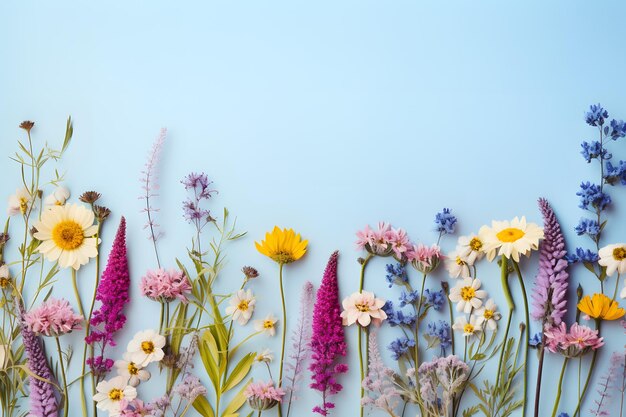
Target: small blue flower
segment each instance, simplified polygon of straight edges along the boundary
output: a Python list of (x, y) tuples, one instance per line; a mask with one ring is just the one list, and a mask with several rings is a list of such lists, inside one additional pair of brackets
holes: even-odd
[(602, 147), (601, 143), (597, 141), (593, 141), (589, 143), (585, 141), (581, 145), (582, 149), (581, 153), (587, 162), (590, 163), (592, 159), (597, 158), (601, 156), (603, 160), (607, 160), (612, 158), (612, 154), (610, 154), (606, 148)]
[(626, 161), (620, 160), (617, 166), (615, 166), (609, 161), (606, 162), (606, 172), (604, 177), (607, 183), (613, 185), (619, 181), (622, 185), (626, 185)]
[(394, 284), (398, 285), (402, 285), (408, 282), (408, 276), (406, 272), (405, 268), (401, 263), (397, 263), (395, 266), (392, 264), (386, 264), (386, 273), (387, 271), (386, 279), (389, 284), (390, 289)]
[(433, 322), (428, 324), (427, 329), (427, 334), (432, 337), (438, 339), (440, 346), (442, 350), (442, 356), (445, 356), (445, 352), (451, 345), (451, 332), (450, 325), (444, 321), (440, 320), (437, 322)]
[(625, 136), (626, 136), (626, 123), (621, 120), (617, 120), (613, 119), (610, 123), (610, 127), (608, 126), (604, 126), (604, 132), (606, 136), (611, 137), (611, 139), (616, 140)]
[(400, 301), (400, 307), (403, 307), (410, 304), (415, 304), (418, 300), (420, 296), (419, 291), (414, 291), (410, 292), (402, 291), (399, 299)]
[(562, 412), (564, 413), (560, 413), (557, 417), (569, 417), (569, 414)]
[(432, 291), (427, 288), (424, 293), (425, 298), (425, 302), (433, 307), (436, 311), (440, 311), (444, 304), (446, 299), (445, 294), (443, 290), (436, 291)]
[(598, 210), (603, 211), (612, 201), (610, 196), (602, 191), (600, 186), (589, 182), (583, 182), (580, 187), (580, 191), (575, 194), (581, 197), (579, 207), (583, 209), (593, 211), (589, 208), (590, 206)]
[(455, 230), (455, 225), (457, 222), (457, 218), (453, 215), (451, 213), (450, 209), (444, 208), (442, 212), (437, 213), (435, 219), (436, 231), (437, 231), (443, 234), (453, 234)]
[(593, 263), (598, 262), (599, 258), (598, 254), (588, 249), (584, 249), (579, 247), (580, 248), (576, 248), (576, 252), (571, 254), (566, 255), (565, 258), (570, 264), (579, 262), (588, 263)]
[(582, 235), (586, 234), (590, 236), (595, 242), (600, 232), (600, 226), (596, 220), (584, 218), (581, 218), (578, 224), (575, 228), (577, 235)]
[(401, 337), (392, 342), (387, 348), (392, 351), (392, 356), (394, 360), (398, 360), (407, 353), (409, 349), (415, 347), (415, 341), (406, 337)]
[(591, 105), (589, 111), (585, 113), (585, 122), (591, 126), (603, 126), (605, 119), (609, 116), (607, 111), (598, 103), (597, 105)]
[(536, 333), (535, 333), (532, 338), (530, 338), (529, 342), (529, 346), (536, 348), (541, 345), (542, 339), (542, 333), (540, 332)]

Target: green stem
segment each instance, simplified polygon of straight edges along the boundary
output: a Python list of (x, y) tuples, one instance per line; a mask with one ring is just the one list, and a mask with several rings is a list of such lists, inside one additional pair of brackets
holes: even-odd
[[(446, 296), (448, 304), (449, 310), (450, 327), (451, 329), (454, 324), (453, 311), (453, 306), (452, 302), (449, 297), (449, 288), (446, 292)], [(453, 330), (451, 333), (450, 331), (451, 339), (451, 347), (452, 355), (455, 355), (455, 336)]]
[(508, 340), (508, 336), (513, 313), (515, 306), (510, 290), (508, 282), (508, 260), (503, 255), (501, 261), (501, 283), (503, 290), (507, 303), (509, 309), (507, 323), (506, 327), (503, 341), (501, 349), (496, 380), (495, 389), (498, 389), (502, 368), (504, 357), (504, 351)]
[(570, 359), (566, 357), (564, 359), (559, 379), (557, 394), (554, 405), (552, 415), (552, 417), (555, 417), (557, 412), (562, 392), (562, 384), (567, 364), (569, 360)]
[[(581, 404), (584, 397), (588, 388), (591, 378), (594, 369), (597, 356), (598, 349), (593, 350), (592, 358), (587, 376), (586, 381), (583, 387), (582, 393), (579, 397), (576, 408), (573, 414), (574, 417), (579, 413)], [(598, 332), (598, 337), (600, 337), (601, 325), (602, 322), (601, 319), (596, 319), (596, 324)]]
[(64, 417), (68, 417), (69, 408), (69, 404), (68, 389), (66, 375), (61, 346), (58, 336), (55, 339), (58, 353), (59, 357), (59, 366), (61, 373), (63, 386), (64, 404)]
[(85, 317), (83, 305), (80, 296), (77, 283), (77, 272), (73, 267), (71, 271), (73, 288), (77, 303), (79, 312), (83, 317), (84, 318)]
[[(525, 286), (518, 262), (513, 261), (513, 265), (517, 275), (521, 287), (524, 305), (525, 315), (526, 336), (525, 340), (524, 357), (524, 377), (523, 394), (523, 398), (527, 398), (528, 376), (528, 350), (530, 334), (529, 329), (529, 323), (530, 323), (528, 302), (526, 289)], [(523, 406), (522, 413), (522, 417), (525, 417), (528, 402), (526, 400)]]
[(542, 379), (543, 368), (545, 353), (544, 345), (546, 340), (542, 340), (542, 344), (540, 348), (538, 369), (536, 387), (535, 396), (534, 413), (534, 417), (539, 417), (539, 412), (540, 398)]
[[(282, 308), (282, 333), (281, 354), (279, 368), (279, 375), (278, 386), (281, 387), (282, 386), (283, 372), (284, 353), (285, 349), (286, 337), (286, 309), (284, 292), (283, 277), (283, 268), (284, 264), (280, 262), (279, 271), (279, 275), (280, 289)], [(278, 407), (278, 416), (281, 417), (282, 415), (282, 405), (280, 402), (277, 407)]]
[(618, 273), (615, 287), (614, 294), (612, 300), (615, 301), (617, 297), (619, 285), (620, 279), (620, 274)]
[[(364, 368), (363, 348), (362, 345), (362, 333), (363, 331), (359, 324), (357, 325), (358, 337), (358, 349), (359, 353), (360, 373), (360, 399), (362, 399), (364, 395), (364, 389), (362, 383), (365, 377)], [(363, 417), (364, 411), (363, 407), (359, 401), (360, 416)]]

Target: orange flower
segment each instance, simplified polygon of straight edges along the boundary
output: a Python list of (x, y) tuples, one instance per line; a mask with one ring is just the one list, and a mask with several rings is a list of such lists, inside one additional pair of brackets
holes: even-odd
[(607, 296), (603, 294), (595, 293), (592, 297), (588, 296), (583, 297), (577, 306), (580, 311), (595, 319), (610, 320), (616, 320), (624, 316), (626, 312), (624, 309), (619, 307), (618, 303)]

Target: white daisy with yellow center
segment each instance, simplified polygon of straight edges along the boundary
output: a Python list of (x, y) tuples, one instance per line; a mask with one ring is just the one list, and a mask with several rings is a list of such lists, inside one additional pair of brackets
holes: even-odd
[(9, 216), (11, 216), (19, 214), (24, 215), (28, 212), (31, 207), (33, 203), (34, 199), (27, 188), (22, 187), (9, 197), (7, 212)]
[(539, 241), (544, 235), (543, 229), (534, 223), (527, 223), (526, 219), (523, 215), (521, 218), (516, 217), (510, 221), (492, 221), (492, 227), (482, 226), (479, 231), (478, 235), (483, 244), (482, 250), (486, 255), (488, 260), (492, 261), (496, 255), (501, 255), (518, 263), (521, 255), (530, 256), (531, 252), (538, 249)]
[(276, 333), (277, 322), (277, 318), (273, 314), (269, 314), (262, 320), (256, 320), (254, 326), (256, 331), (265, 333), (268, 336), (274, 336)]
[(251, 290), (245, 290), (241, 289), (229, 301), (230, 305), (226, 309), (226, 313), (230, 315), (233, 321), (237, 321), (241, 325), (245, 325), (250, 319), (254, 311), (256, 301)]
[(480, 279), (465, 278), (454, 287), (450, 291), (449, 299), (453, 302), (457, 302), (456, 310), (467, 314), (471, 313), (472, 309), (479, 309), (482, 305), (482, 299), (487, 296), (487, 292), (483, 290), (480, 290), (481, 284)]
[(123, 356), (123, 360), (117, 360), (114, 365), (117, 370), (117, 374), (126, 378), (128, 382), (128, 384), (134, 387), (138, 386), (140, 382), (144, 382), (150, 379), (151, 375), (149, 371), (145, 370), (142, 365), (136, 363), (131, 360), (131, 356), (127, 351)]
[(108, 412), (110, 416), (118, 416), (121, 412), (121, 407), (120, 407), (122, 400), (131, 401), (137, 397), (137, 392), (135, 388), (129, 385), (127, 379), (122, 376), (117, 376), (107, 381), (103, 381), (98, 384), (96, 388), (97, 393), (93, 397), (93, 399), (96, 403), (97, 408)]
[(459, 255), (466, 260), (469, 265), (474, 265), (475, 262), (480, 260), (484, 255), (483, 247), (484, 243), (478, 235), (474, 234), (471, 234), (467, 236), (463, 236), (459, 237), (457, 245), (457, 250)]
[(47, 207), (64, 205), (70, 196), (70, 192), (67, 188), (62, 186), (58, 186), (55, 190), (44, 199), (44, 205)]
[(134, 337), (128, 344), (127, 348), (128, 356), (127, 355), (128, 360), (143, 367), (147, 366), (149, 363), (161, 361), (164, 357), (164, 353), (163, 349), (165, 345), (166, 341), (165, 337), (153, 330), (145, 330), (137, 333)]
[(260, 353), (255, 357), (255, 361), (257, 362), (264, 363), (270, 363), (274, 360), (274, 356), (271, 350), (267, 349), (264, 350), (264, 351)]
[(608, 245), (600, 249), (598, 253), (600, 260), (599, 258), (598, 264), (606, 268), (606, 275), (611, 276), (617, 271), (619, 275), (626, 273), (626, 243), (617, 243)]
[(41, 242), (36, 250), (52, 262), (58, 261), (58, 265), (62, 268), (71, 267), (76, 270), (88, 263), (89, 259), (97, 256), (97, 250), (98, 238), (94, 236), (97, 232), (97, 227), (94, 223), (94, 216), (93, 211), (75, 203), (62, 206), (52, 206), (43, 212), (40, 220), (34, 224), (36, 231), (33, 236)]
[(501, 313), (497, 311), (497, 306), (493, 299), (489, 299), (483, 306), (475, 311), (475, 314), (477, 318), (476, 324), (482, 328), (487, 328), (490, 330), (495, 331), (497, 328), (497, 322), (502, 318)]
[(471, 315), (469, 322), (465, 316), (458, 317), (452, 327), (454, 330), (463, 332), (464, 336), (468, 338), (474, 337), (479, 335), (482, 331), (481, 326), (477, 322), (477, 316)]
[(463, 253), (463, 248), (457, 247), (454, 251), (449, 253), (445, 259), (444, 257), (444, 263), (447, 270), (451, 278), (467, 278), (471, 276), (470, 266), (472, 265), (467, 257)]

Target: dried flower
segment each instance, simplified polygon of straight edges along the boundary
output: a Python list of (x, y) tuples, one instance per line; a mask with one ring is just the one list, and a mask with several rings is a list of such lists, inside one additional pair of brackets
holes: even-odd
[(30, 132), (33, 127), (35, 123), (27, 120), (20, 123), (19, 127), (30, 133)]
[(89, 204), (94, 204), (101, 196), (101, 194), (95, 191), (87, 191), (85, 192), (79, 196), (79, 200), (82, 202)]
[(242, 271), (245, 276), (247, 280), (253, 279), (258, 277), (259, 275), (258, 271), (253, 267), (249, 266), (243, 266)]
[(111, 212), (107, 207), (96, 205), (94, 205), (93, 208), (94, 214), (98, 222), (101, 223), (109, 216)]
[(197, 377), (187, 373), (184, 377), (182, 381), (173, 388), (173, 392), (177, 394), (183, 399), (187, 400), (189, 403), (193, 403), (197, 397), (207, 395), (207, 389), (205, 388)]

